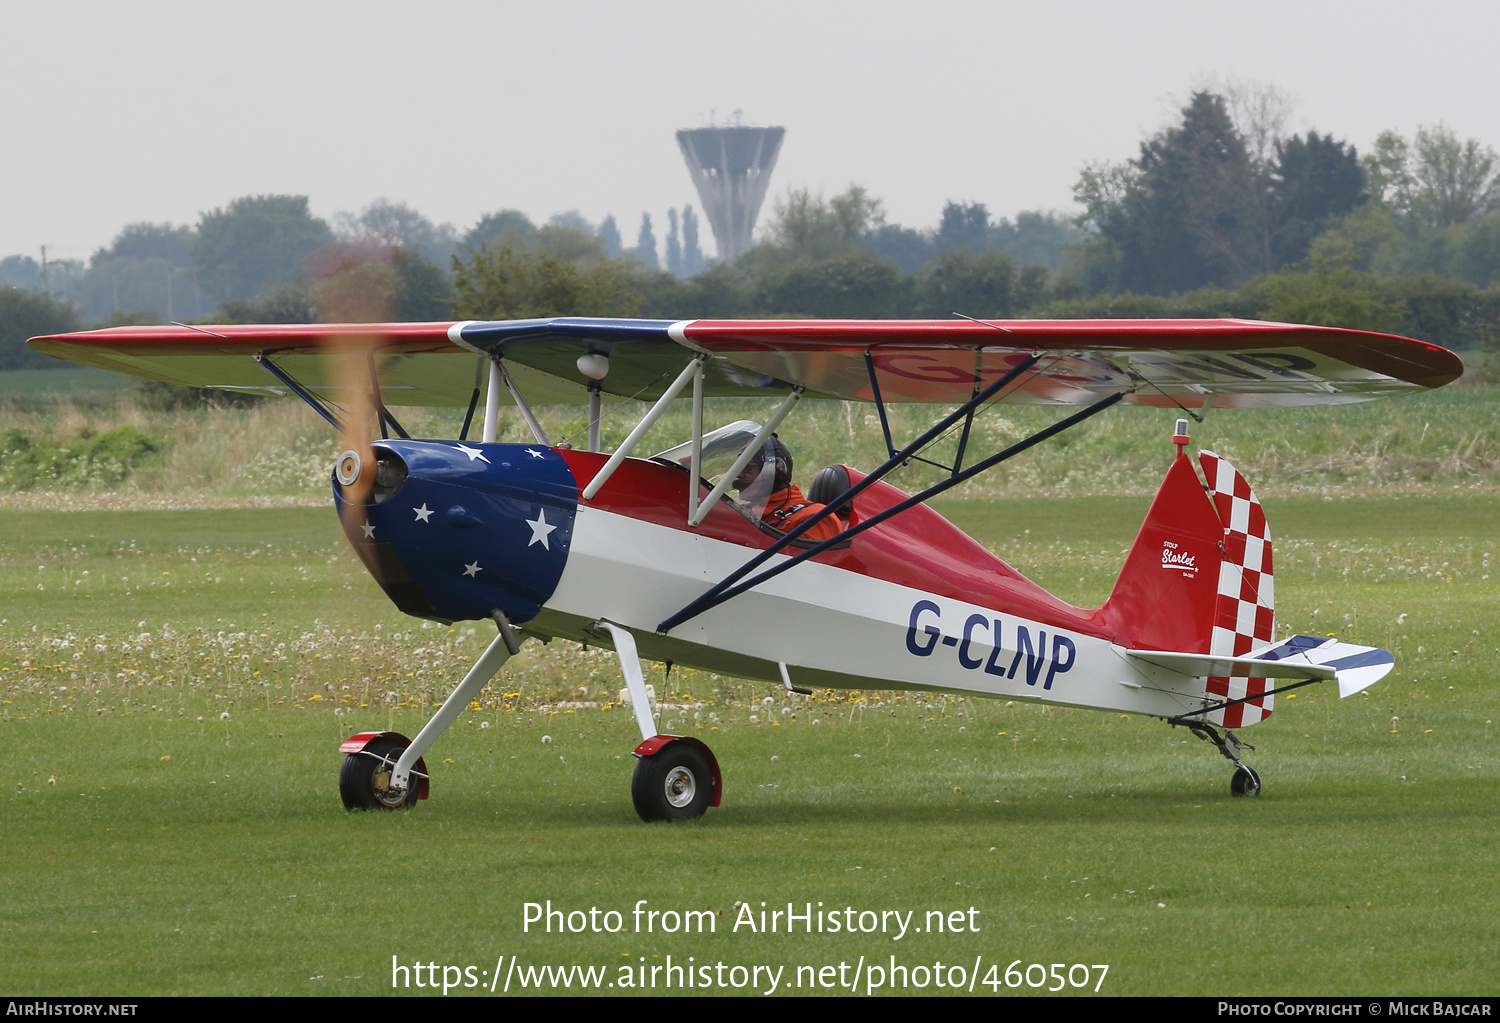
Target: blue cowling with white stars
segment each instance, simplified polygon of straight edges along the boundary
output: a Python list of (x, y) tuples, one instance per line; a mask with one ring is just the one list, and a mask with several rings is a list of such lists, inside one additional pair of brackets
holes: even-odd
[(447, 621), (484, 618), (498, 608), (515, 624), (532, 619), (556, 589), (567, 559), (578, 502), (579, 490), (566, 462), (546, 446), (435, 441), (388, 440), (374, 444), (379, 470), (369, 503), (349, 506), (335, 481), (335, 496), (349, 540), (387, 594), (406, 613)]

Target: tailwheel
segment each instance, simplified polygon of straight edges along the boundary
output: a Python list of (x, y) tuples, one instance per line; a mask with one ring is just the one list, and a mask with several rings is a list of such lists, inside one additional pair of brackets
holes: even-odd
[(685, 741), (671, 743), (656, 754), (639, 757), (632, 780), (632, 798), (637, 813), (645, 821), (693, 819), (704, 815), (712, 800), (715, 781), (708, 759), (697, 749)]
[(414, 783), (404, 790), (393, 790), (390, 786), (391, 775), (401, 755), (406, 750), (406, 744), (382, 737), (371, 740), (360, 751), (347, 753), (340, 772), (339, 783), (340, 794), (345, 808), (367, 810), (410, 808), (416, 804), (419, 794), (419, 784)]
[(1231, 779), (1231, 792), (1235, 797), (1250, 796), (1259, 796), (1261, 789), (1261, 783), (1259, 775), (1254, 768), (1244, 764), (1239, 764)]
[(1231, 792), (1236, 797), (1260, 795), (1261, 781), (1256, 770), (1240, 760), (1241, 750), (1254, 750), (1253, 746), (1240, 740), (1233, 732), (1226, 729), (1222, 733), (1206, 722), (1180, 718), (1167, 719), (1172, 726), (1184, 726), (1201, 739), (1213, 743), (1222, 755), (1236, 765), (1231, 781)]

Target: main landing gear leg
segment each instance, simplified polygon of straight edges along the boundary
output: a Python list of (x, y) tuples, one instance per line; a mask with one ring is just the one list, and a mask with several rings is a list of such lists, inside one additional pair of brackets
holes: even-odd
[(1199, 738), (1214, 743), (1222, 755), (1235, 764), (1235, 771), (1231, 779), (1231, 791), (1234, 796), (1258, 796), (1261, 790), (1261, 780), (1256, 770), (1241, 761), (1240, 754), (1242, 749), (1255, 750), (1253, 746), (1243, 742), (1232, 732), (1226, 729), (1221, 733), (1205, 722), (1174, 719), (1170, 723), (1187, 727)]
[[(341, 775), (341, 791), (346, 807), (411, 805), (415, 801), (406, 795), (412, 787), (412, 771), (424, 753), (449, 726), (511, 656), (519, 652), (519, 644), (505, 615), (498, 609), (491, 614), (500, 632), (443, 704), (400, 755), (391, 768), (388, 764), (373, 772), (350, 771), (349, 762), (369, 756), (379, 739), (367, 746), (365, 751), (350, 753), (346, 759), (346, 769)], [(363, 791), (349, 791), (350, 786), (361, 787), (362, 783), (375, 786), (373, 803)], [(387, 762), (393, 748), (382, 751), (381, 755)]]
[(596, 623), (595, 631), (607, 632), (613, 640), (630, 695), (642, 741), (633, 753), (638, 758), (632, 782), (632, 799), (638, 815), (647, 822), (701, 817), (709, 806), (719, 806), (722, 789), (721, 774), (716, 759), (706, 744), (694, 738), (657, 734), (645, 681), (633, 635), (623, 627), (602, 620)]

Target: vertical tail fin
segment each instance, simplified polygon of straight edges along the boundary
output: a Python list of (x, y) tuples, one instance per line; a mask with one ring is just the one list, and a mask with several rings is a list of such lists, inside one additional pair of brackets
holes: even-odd
[(1209, 501), (1195, 469), (1182, 450), (1187, 438), (1183, 436), (1175, 459), (1161, 485), (1101, 613), (1116, 631), (1116, 641), (1127, 648), (1209, 653), (1221, 569), (1223, 529), (1213, 504)]
[[(1270, 535), (1260, 503), (1247, 482), (1228, 461), (1208, 450), (1198, 453), (1207, 488), (1182, 449), (1188, 443), (1185, 421), (1179, 421), (1176, 458), (1162, 483), (1101, 614), (1116, 630), (1116, 642), (1131, 649), (1239, 655), (1271, 643), (1274, 623), (1274, 594)], [(1207, 677), (1204, 692), (1215, 703), (1253, 697), (1248, 701), (1207, 715), (1214, 724), (1232, 728), (1249, 726), (1270, 715), (1274, 697), (1260, 696), (1270, 688), (1265, 678)]]
[[(1218, 654), (1242, 654), (1271, 642), (1274, 625), (1274, 589), (1271, 540), (1263, 510), (1253, 490), (1238, 471), (1226, 460), (1211, 451), (1200, 451), (1199, 457), (1223, 531), (1223, 556), (1218, 575), (1217, 595), (1209, 653)], [(1275, 697), (1265, 696), (1208, 715), (1216, 723), (1231, 728), (1252, 725), (1270, 715)], [(1233, 700), (1265, 692), (1269, 687), (1265, 678), (1241, 677), (1210, 677), (1207, 681), (1207, 693)]]

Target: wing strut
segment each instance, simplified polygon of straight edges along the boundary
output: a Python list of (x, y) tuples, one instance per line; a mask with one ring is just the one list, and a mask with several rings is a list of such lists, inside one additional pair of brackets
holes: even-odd
[(334, 416), (323, 402), (314, 396), (282, 369), (274, 364), (269, 355), (263, 351), (253, 354), (254, 360), (284, 384), (339, 432), (344, 433), (344, 427)]
[[(492, 360), (491, 385), (491, 404), (497, 407), (498, 393), (495, 383), (497, 377), (504, 383), (537, 442), (550, 447), (550, 442), (510, 374), (498, 357)], [(484, 442), (493, 442), (496, 438), (496, 429), (490, 415), (490, 405), (487, 404)], [(495, 420), (499, 419), (497, 410)]]
[[(879, 384), (871, 350), (866, 348), (864, 355), (873, 398), (876, 406), (888, 452), (888, 456), (891, 460), (896, 458), (896, 453)], [(1032, 362), (1036, 361), (1033, 355)]]
[(592, 500), (605, 483), (629, 454), (634, 450), (635, 446), (686, 384), (701, 374), (705, 356), (695, 356), (651, 408), (582, 492), (582, 500)]
[(969, 408), (965, 417), (963, 429), (959, 440), (954, 462), (951, 471), (954, 475), (960, 471), (969, 440), (973, 422), (977, 407), (972, 401), (973, 397), (978, 395), (982, 378), (981, 374), (982, 366), (982, 352), (976, 348), (975, 355), (974, 389)]
[[(333, 414), (325, 401), (320, 400), (273, 362), (269, 354), (262, 350), (253, 355), (254, 360), (284, 384), (339, 432), (343, 434), (345, 427)], [(372, 353), (368, 359), (370, 375), (371, 398), (378, 413), (377, 418), (383, 438), (388, 436), (387, 426), (394, 429), (402, 439), (409, 439), (409, 435), (386, 406), (381, 395), (378, 374)]]
[(459, 440), (464, 441), (468, 439), (468, 435), (481, 393), (481, 387), (484, 359), (482, 355), (476, 364), (475, 383), (462, 428), (460, 432)]
[[(845, 542), (864, 531), (967, 480), (1118, 403), (1132, 391), (1119, 391), (1109, 396), (903, 501), (799, 553), (743, 582), (734, 584), (782, 549), (831, 511), (849, 500), (875, 478), (891, 470), (900, 461), (901, 453), (827, 505), (823, 511), (813, 516), (717, 584), (704, 594), (658, 625), (657, 632), (663, 633), (785, 571), (798, 563)], [(948, 418), (954, 422), (967, 410), (961, 407)], [(1027, 368), (1024, 363), (1011, 372), (1018, 372)]]
[(394, 429), (402, 439), (410, 439), (410, 435), (406, 431), (390, 412), (383, 400), (380, 387), (379, 376), (375, 361), (374, 352), (369, 352), (367, 357), (373, 401), (378, 412), (382, 438), (388, 438), (387, 425)]

